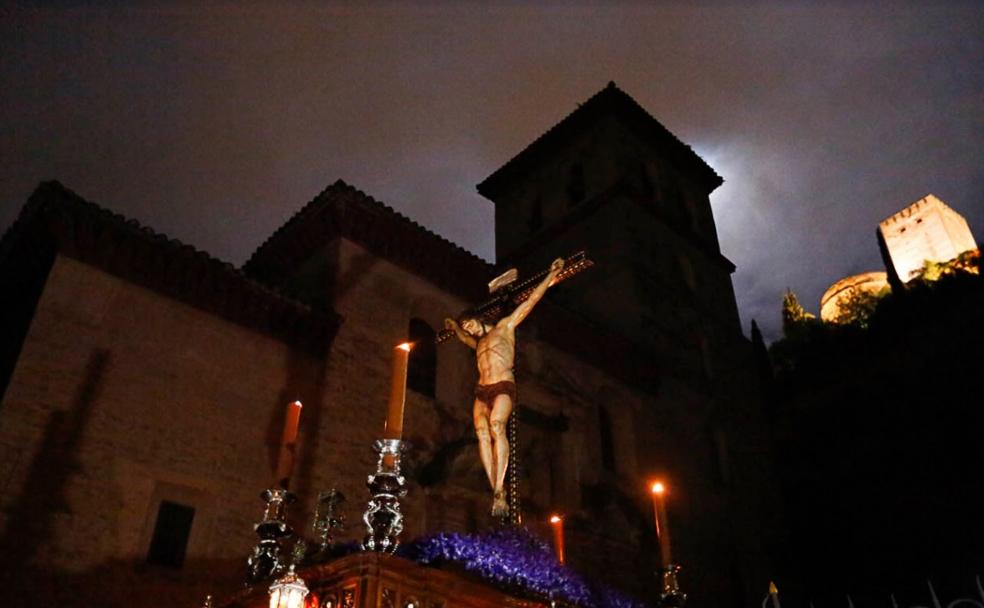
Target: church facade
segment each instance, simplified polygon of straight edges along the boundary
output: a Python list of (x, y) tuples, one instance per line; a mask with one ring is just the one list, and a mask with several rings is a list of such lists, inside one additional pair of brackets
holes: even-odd
[(520, 328), (517, 362), (520, 483), (524, 523), (546, 537), (549, 513), (566, 514), (568, 564), (641, 597), (653, 597), (654, 533), (646, 481), (665, 479), (675, 561), (683, 565), (681, 583), (695, 605), (750, 605), (772, 577), (782, 519), (771, 480), (771, 457), (750, 343), (742, 336), (730, 275), (735, 267), (720, 253), (708, 196), (723, 180), (622, 90), (611, 83), (478, 185), (496, 207), (497, 263), (490, 265), (340, 180), (325, 189), (286, 222), (238, 269), (92, 204), (56, 182), (41, 184), (0, 244), (3, 349), (0, 354), (0, 530), (4, 595), (34, 589), (37, 605), (194, 606), (207, 592), (220, 595), (239, 588), (262, 506), (257, 493), (270, 486), (284, 405), (296, 399), (304, 403), (293, 489), (301, 499), (290, 511), (296, 529), (305, 533), (318, 491), (334, 487), (346, 494), (347, 538), (361, 538), (366, 475), (375, 465), (370, 445), (383, 431), (392, 347), (408, 338), (420, 345), (411, 356), (404, 436), (414, 447), (407, 461), (406, 538), (440, 530), (471, 531), (490, 527), (489, 494), (477, 453), (470, 413), (475, 377), (473, 352), (456, 343), (431, 345), (444, 320), (486, 297), (485, 284), (505, 268), (517, 267), (522, 278), (546, 267), (551, 260), (585, 249), (596, 266), (555, 287)]

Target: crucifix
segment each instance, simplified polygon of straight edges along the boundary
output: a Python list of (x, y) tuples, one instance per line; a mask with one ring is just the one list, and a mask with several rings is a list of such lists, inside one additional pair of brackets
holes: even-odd
[[(515, 328), (525, 319), (551, 286), (591, 266), (591, 262), (582, 251), (567, 259), (557, 258), (549, 268), (516, 285), (517, 271), (512, 268), (489, 283), (491, 299), (465, 312), (457, 319), (445, 319), (445, 329), (438, 334), (435, 342), (440, 343), (454, 336), (475, 351), (479, 376), (473, 404), (473, 419), (479, 446), (480, 457), (493, 493), (492, 516), (504, 518), (511, 514), (504, 487), (510, 459), (510, 440), (507, 436), (507, 422), (516, 403), (516, 387), (513, 369), (515, 358)], [(511, 475), (510, 486), (514, 511), (518, 500), (515, 475)], [(513, 512), (512, 519), (516, 520), (518, 512)]]

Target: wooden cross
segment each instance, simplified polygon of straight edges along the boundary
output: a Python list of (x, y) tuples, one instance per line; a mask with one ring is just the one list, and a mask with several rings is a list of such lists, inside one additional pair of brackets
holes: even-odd
[[(500, 319), (528, 299), (533, 292), (551, 272), (548, 268), (517, 284), (517, 270), (512, 268), (489, 283), (490, 299), (464, 312), (461, 318), (471, 318), (490, 325), (495, 324)], [(502, 523), (518, 526), (521, 522), (519, 487), (518, 425), (517, 417), (514, 413), (508, 420), (509, 462), (507, 477), (508, 512)], [(564, 260), (564, 266), (555, 277), (554, 285), (592, 266), (593, 264), (582, 250)], [(455, 331), (451, 329), (443, 329), (435, 338), (435, 343), (440, 344), (455, 335)]]
[[(492, 297), (486, 301), (467, 310), (462, 314), (460, 318), (473, 318), (488, 324), (493, 324), (510, 311), (527, 299), (534, 289), (550, 273), (548, 268), (515, 285), (516, 269), (511, 269), (489, 283), (489, 287)], [(555, 278), (555, 285), (594, 265), (583, 250), (565, 259), (565, 265)], [(456, 334), (453, 329), (443, 329), (436, 336), (435, 343), (440, 344), (448, 340)]]

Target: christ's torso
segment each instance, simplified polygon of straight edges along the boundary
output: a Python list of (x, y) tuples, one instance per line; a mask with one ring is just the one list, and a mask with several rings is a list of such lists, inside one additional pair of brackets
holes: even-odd
[(496, 326), (477, 342), (476, 349), (476, 356), (480, 384), (487, 385), (503, 381), (514, 381), (513, 369), (515, 352), (515, 334), (510, 328)]

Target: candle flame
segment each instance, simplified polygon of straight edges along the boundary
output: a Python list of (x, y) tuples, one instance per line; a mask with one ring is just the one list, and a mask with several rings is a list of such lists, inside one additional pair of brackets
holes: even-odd
[(295, 400), (291, 405), (295, 405), (300, 408), (304, 406), (302, 404), (299, 400)]
[(409, 352), (413, 346), (413, 343), (409, 342), (405, 342), (398, 345), (396, 348)]
[(557, 524), (561, 523), (564, 519), (559, 515), (555, 514), (551, 516), (549, 520), (551, 524)]
[(651, 489), (652, 494), (662, 494), (665, 492), (665, 488), (662, 483), (657, 481), (652, 484)]

